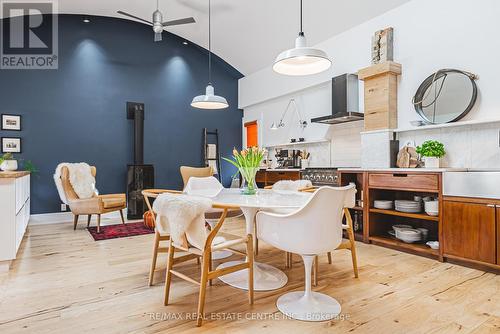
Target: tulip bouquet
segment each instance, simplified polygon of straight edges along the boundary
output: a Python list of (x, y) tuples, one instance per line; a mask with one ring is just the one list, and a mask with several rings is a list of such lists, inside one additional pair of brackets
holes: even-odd
[(239, 171), (243, 178), (241, 187), (243, 195), (244, 194), (252, 195), (257, 193), (257, 187), (255, 179), (256, 174), (260, 167), (260, 165), (266, 151), (263, 149), (256, 147), (252, 147), (246, 149), (239, 152), (235, 149), (233, 149), (233, 156), (231, 159), (227, 158), (222, 158), (225, 160), (234, 165)]

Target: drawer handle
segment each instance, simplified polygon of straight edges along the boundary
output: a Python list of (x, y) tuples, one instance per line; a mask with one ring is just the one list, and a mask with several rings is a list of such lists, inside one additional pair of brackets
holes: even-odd
[(285, 175), (285, 172), (279, 172), (278, 175)]
[(407, 174), (393, 174), (393, 177), (406, 177), (409, 175)]

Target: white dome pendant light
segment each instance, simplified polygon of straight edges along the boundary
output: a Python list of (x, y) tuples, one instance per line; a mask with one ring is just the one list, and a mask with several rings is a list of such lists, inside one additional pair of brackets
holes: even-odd
[(208, 7), (209, 21), (209, 56), (208, 63), (209, 61), (208, 72), (209, 83), (206, 87), (205, 95), (201, 95), (194, 97), (191, 103), (192, 107), (203, 109), (223, 109), (229, 107), (227, 100), (221, 96), (215, 95), (214, 88), (211, 82), (211, 0), (209, 0), (209, 9)]
[(299, 35), (295, 41), (295, 48), (284, 51), (278, 55), (273, 66), (273, 70), (278, 73), (285, 75), (296, 76), (302, 76), (316, 74), (324, 71), (330, 68), (332, 63), (327, 54), (323, 51), (315, 48), (307, 47), (306, 39), (302, 27), (302, 0), (300, 0), (300, 30)]

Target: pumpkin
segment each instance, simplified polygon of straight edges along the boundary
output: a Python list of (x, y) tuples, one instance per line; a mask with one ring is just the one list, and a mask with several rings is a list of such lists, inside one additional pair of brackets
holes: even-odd
[(145, 227), (146, 227), (153, 230), (155, 227), (154, 218), (155, 220), (155, 214), (153, 211), (149, 210), (150, 211), (146, 211), (143, 215), (143, 219)]

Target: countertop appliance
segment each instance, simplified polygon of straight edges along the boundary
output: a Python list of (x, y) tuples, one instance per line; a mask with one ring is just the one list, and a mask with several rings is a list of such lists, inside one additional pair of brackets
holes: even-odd
[(331, 186), (336, 187), (340, 186), (340, 181), (339, 172), (337, 168), (329, 167), (322, 168), (307, 168), (301, 172), (301, 178), (305, 180), (310, 180), (314, 186)]
[(358, 76), (355, 74), (344, 74), (339, 76), (332, 78), (332, 114), (325, 116), (311, 119), (311, 122), (329, 124), (335, 124), (356, 121), (364, 119), (364, 113), (359, 112), (359, 85)]

